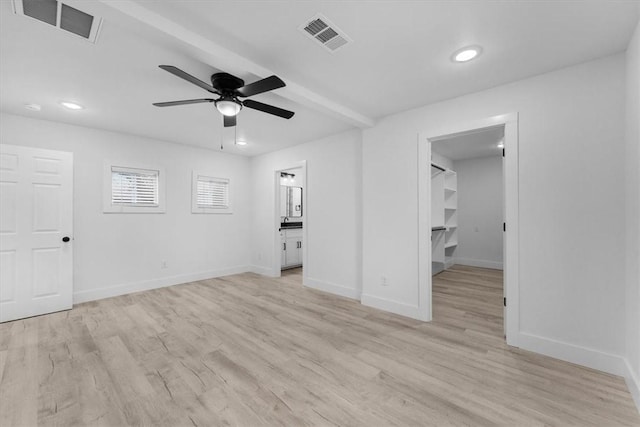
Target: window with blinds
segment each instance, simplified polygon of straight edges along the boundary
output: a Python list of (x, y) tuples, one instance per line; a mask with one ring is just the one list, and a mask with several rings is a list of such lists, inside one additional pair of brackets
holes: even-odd
[(220, 209), (229, 209), (229, 181), (225, 179), (214, 178), (199, 176), (197, 182), (197, 206), (201, 208)]
[(231, 213), (230, 190), (230, 179), (215, 177), (194, 172), (193, 179), (192, 213)]
[(155, 170), (135, 169), (131, 168), (111, 167), (111, 201), (112, 205), (120, 206), (143, 207), (155, 207), (159, 206), (159, 171)]

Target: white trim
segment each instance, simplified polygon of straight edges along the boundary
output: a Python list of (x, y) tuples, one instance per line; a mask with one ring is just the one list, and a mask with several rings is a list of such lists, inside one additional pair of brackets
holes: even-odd
[(520, 331), (518, 339), (520, 348), (572, 363), (620, 376), (624, 376), (627, 371), (624, 357), (603, 352), (593, 349), (538, 336)]
[(387, 299), (365, 294), (362, 294), (361, 299), (361, 304), (370, 307), (397, 314), (403, 316), (419, 320), (426, 320), (424, 317), (424, 312), (419, 306), (411, 305)]
[[(120, 161), (104, 160), (103, 167), (103, 185), (102, 189), (103, 207), (103, 213), (110, 214), (114, 213), (157, 214), (164, 214), (166, 210), (166, 173), (163, 167), (148, 165), (130, 161)], [(112, 205), (112, 168), (153, 171), (158, 171), (158, 204), (153, 206), (138, 206)]]
[(640, 378), (636, 376), (628, 360), (629, 359), (624, 359), (626, 371), (625, 376), (625, 381), (632, 396), (639, 413), (640, 413)]
[(238, 266), (216, 270), (212, 270), (196, 273), (184, 274), (159, 278), (137, 282), (127, 283), (95, 289), (74, 292), (73, 297), (73, 303), (75, 304), (139, 292), (192, 282), (236, 274), (244, 273), (250, 271), (250, 266)]
[(418, 134), (418, 219), (418, 270), (419, 306), (424, 320), (431, 320), (432, 312), (431, 247), (429, 237), (431, 233), (430, 220), (430, 188), (428, 188), (430, 164), (429, 154), (431, 142), (451, 136), (463, 134), (479, 129), (505, 125), (505, 170), (504, 174), (505, 188), (505, 221), (507, 225), (507, 232), (505, 236), (505, 256), (504, 273), (505, 293), (507, 304), (505, 317), (506, 327), (506, 343), (517, 348), (520, 328), (519, 323), (519, 181), (518, 165), (519, 161), (518, 146), (518, 113), (509, 113), (458, 124), (434, 127)]
[(273, 275), (273, 272), (271, 268), (263, 267), (265, 266), (250, 265), (249, 267), (249, 271), (254, 273), (257, 274), (269, 277), (280, 277), (278, 276)]
[(307, 278), (306, 283), (305, 281), (304, 286), (329, 293), (337, 295), (356, 300), (360, 300), (361, 296), (360, 290), (324, 281), (312, 278)]
[(465, 258), (455, 257), (455, 264), (458, 264), (468, 266), (484, 268), (492, 269), (503, 270), (503, 263), (494, 261)]
[(417, 217), (418, 227), (418, 300), (419, 309), (422, 313), (421, 318), (426, 321), (432, 321), (432, 316), (431, 302), (432, 294), (432, 283), (431, 279), (432, 273), (431, 222), (431, 169), (430, 165), (431, 159), (431, 141), (419, 133), (417, 147), (418, 195), (417, 193), (418, 205)]

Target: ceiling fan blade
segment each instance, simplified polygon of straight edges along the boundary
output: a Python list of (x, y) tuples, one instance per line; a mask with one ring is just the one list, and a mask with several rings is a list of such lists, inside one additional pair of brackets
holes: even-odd
[(212, 93), (219, 94), (219, 92), (212, 86), (183, 71), (178, 68), (174, 66), (166, 65), (159, 65), (160, 68), (173, 74), (178, 77), (179, 77), (208, 91)]
[(236, 116), (223, 116), (224, 120), (224, 127), (232, 127), (236, 126)]
[(161, 107), (184, 105), (202, 103), (207, 103), (214, 102), (214, 99), (195, 99), (191, 100), (187, 100), (177, 101), (165, 102), (153, 103), (154, 106)]
[(248, 108), (257, 110), (274, 115), (287, 119), (289, 119), (294, 116), (295, 113), (284, 109), (252, 100), (246, 100), (242, 102), (244, 106)]
[(281, 79), (274, 75), (255, 82), (244, 86), (236, 90), (236, 92), (239, 96), (246, 97), (252, 96), (286, 86), (284, 82)]

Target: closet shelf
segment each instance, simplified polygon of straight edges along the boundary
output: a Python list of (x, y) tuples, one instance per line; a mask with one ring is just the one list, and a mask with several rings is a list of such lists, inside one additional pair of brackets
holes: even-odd
[(458, 210), (456, 209), (458, 208), (454, 207), (445, 206), (445, 210)]
[(451, 188), (445, 187), (445, 191), (448, 192), (456, 192), (457, 190), (453, 188)]
[(445, 248), (449, 248), (452, 247), (457, 246), (458, 243), (455, 241), (453, 242), (446, 242), (445, 244)]

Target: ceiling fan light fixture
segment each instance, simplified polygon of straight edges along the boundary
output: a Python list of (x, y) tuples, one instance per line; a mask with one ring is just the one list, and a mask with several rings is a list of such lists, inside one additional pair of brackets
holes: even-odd
[(221, 99), (215, 103), (216, 107), (220, 113), (226, 116), (234, 116), (238, 114), (242, 108), (241, 104), (233, 100), (227, 99)]

